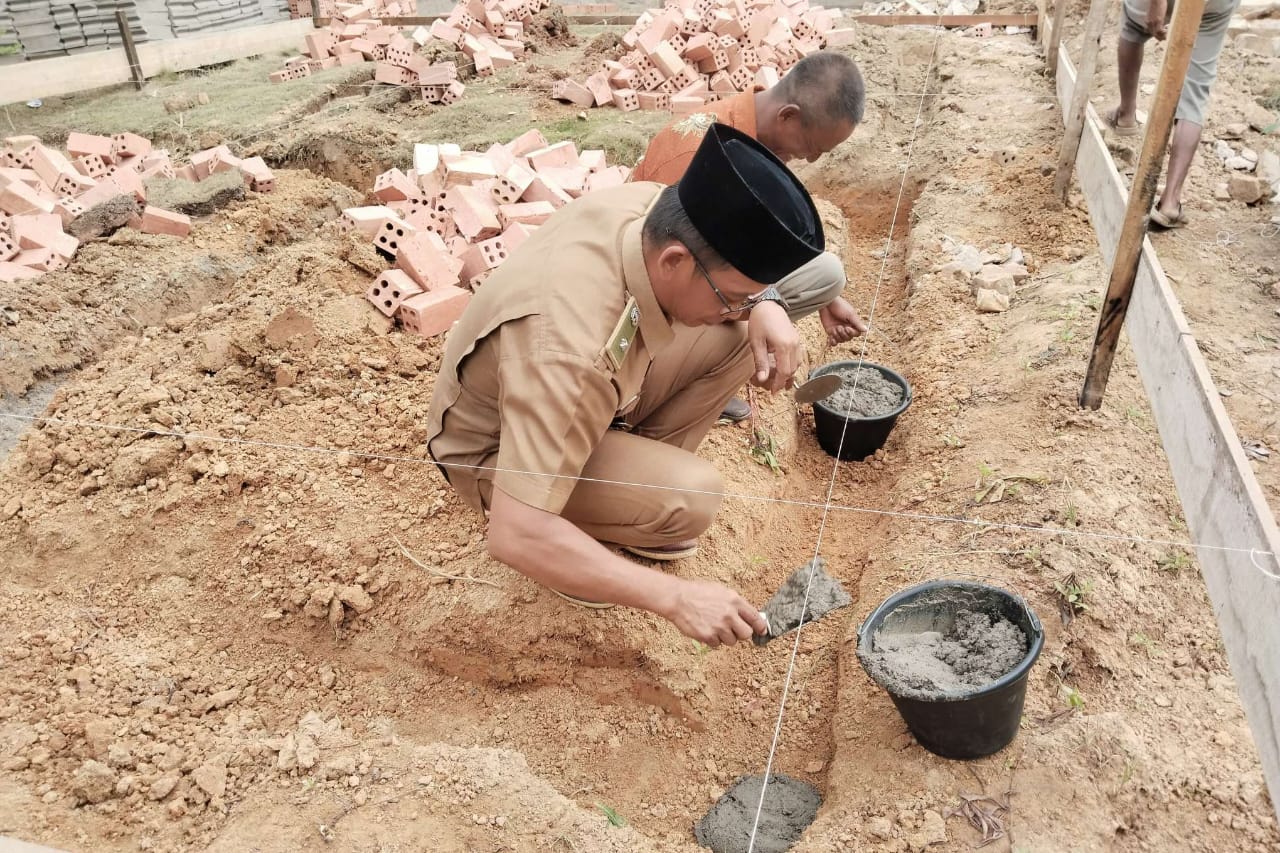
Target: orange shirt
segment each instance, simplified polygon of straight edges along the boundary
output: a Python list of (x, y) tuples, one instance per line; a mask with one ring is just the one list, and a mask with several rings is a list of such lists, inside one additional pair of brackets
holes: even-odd
[(757, 131), (754, 92), (746, 92), (708, 105), (705, 111), (683, 117), (662, 130), (651, 141), (642, 159), (633, 170), (630, 181), (652, 181), (670, 185), (675, 184), (683, 175), (696, 152), (708, 127), (715, 122), (726, 124), (754, 138)]

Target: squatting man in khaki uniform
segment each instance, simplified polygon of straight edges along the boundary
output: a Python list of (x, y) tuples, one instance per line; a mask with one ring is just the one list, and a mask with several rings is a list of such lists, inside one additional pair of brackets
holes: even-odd
[(789, 386), (800, 361), (800, 338), (773, 284), (823, 253), (825, 235), (808, 191), (767, 148), (740, 131), (715, 123), (706, 133), (685, 175), (674, 187), (646, 181), (594, 193), (559, 210), (481, 285), (447, 341), (429, 412), (428, 450), (460, 497), (489, 516), (488, 549), (491, 556), (573, 601), (590, 606), (626, 605), (657, 613), (687, 635), (714, 647), (768, 631), (758, 611), (737, 592), (713, 581), (679, 578), (627, 560), (600, 543), (612, 543), (647, 559), (672, 559), (692, 555), (719, 506), (724, 485), (715, 467), (694, 453), (726, 403), (745, 380), (775, 393)]

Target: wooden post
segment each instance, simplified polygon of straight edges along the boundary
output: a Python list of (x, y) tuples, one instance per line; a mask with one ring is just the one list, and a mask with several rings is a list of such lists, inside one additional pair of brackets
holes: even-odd
[(1055, 79), (1057, 70), (1058, 56), (1064, 23), (1067, 0), (1056, 0), (1054, 10), (1054, 18), (1046, 54), (1046, 62), (1049, 79)]
[(126, 55), (130, 68), (130, 74), (136, 89), (140, 90), (145, 86), (145, 81), (137, 51), (132, 35), (131, 29), (124, 10), (118, 9), (116, 13), (116, 20), (120, 33)]
[(1100, 407), (1129, 303), (1147, 228), (1147, 218), (1155, 196), (1156, 188), (1190, 58), (1205, 6), (1205, 0), (1180, 0), (1174, 9), (1163, 66), (1149, 116), (1142, 149), (1136, 169), (1101, 311), (1080, 400), (1081, 406), (1096, 410)]
[[(1106, 17), (1107, 0), (1091, 0), (1081, 52), (1081, 62), (1070, 108), (1065, 118), (1066, 129), (1060, 151), (1056, 170), (1054, 191), (1060, 200), (1066, 201), (1083, 129), (1092, 81), (1096, 68), (1101, 39)], [(1058, 61), (1056, 55), (1052, 60), (1055, 67)]]
[(310, 0), (312, 8), (312, 16), (313, 26), (317, 29), (321, 28), (322, 24), (321, 21), (320, 0)]

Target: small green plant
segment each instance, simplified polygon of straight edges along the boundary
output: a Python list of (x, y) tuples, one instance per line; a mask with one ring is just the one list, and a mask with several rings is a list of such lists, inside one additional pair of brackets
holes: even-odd
[(773, 437), (764, 429), (757, 427), (753, 432), (753, 438), (750, 453), (752, 458), (760, 464), (768, 467), (775, 473), (780, 473), (782, 469), (777, 456), (780, 449)]
[(942, 439), (944, 445), (954, 448), (959, 448), (963, 446), (963, 440), (957, 436), (952, 434), (943, 434)]
[(697, 640), (692, 641), (695, 652), (698, 656), (705, 656), (710, 650), (709, 646)]
[(1054, 586), (1060, 597), (1063, 605), (1069, 610), (1072, 615), (1078, 615), (1089, 610), (1087, 599), (1093, 588), (1092, 580), (1079, 581), (1073, 573), (1063, 581), (1055, 582)]
[(1148, 636), (1141, 632), (1134, 632), (1130, 637), (1130, 644), (1137, 647), (1144, 649), (1148, 657), (1156, 657), (1158, 653), (1155, 642)]
[(983, 481), (988, 480), (993, 477), (995, 473), (994, 469), (989, 466), (985, 463), (978, 463), (978, 469), (980, 477)]
[(1189, 556), (1184, 551), (1172, 549), (1157, 559), (1157, 565), (1160, 570), (1176, 575), (1184, 569), (1189, 567), (1191, 563)]
[(1085, 706), (1085, 699), (1075, 687), (1063, 685), (1066, 692), (1066, 699), (1068, 707), (1074, 711), (1082, 711)]
[(1063, 524), (1070, 527), (1075, 527), (1079, 524), (1077, 507), (1074, 503), (1068, 502), (1063, 514)]
[(1057, 336), (1057, 340), (1062, 343), (1069, 343), (1075, 339), (1075, 332), (1074, 328), (1068, 326), (1061, 330)]
[(614, 809), (603, 803), (597, 802), (596, 805), (605, 815), (610, 825), (617, 827), (624, 827), (628, 821)]

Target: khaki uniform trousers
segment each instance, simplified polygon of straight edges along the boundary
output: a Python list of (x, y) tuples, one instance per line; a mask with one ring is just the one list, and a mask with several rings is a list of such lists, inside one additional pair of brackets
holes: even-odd
[[(674, 326), (675, 338), (649, 365), (636, 407), (626, 414), (624, 427), (607, 431), (585, 465), (579, 481), (560, 515), (597, 540), (623, 545), (653, 547), (697, 538), (709, 528), (721, 503), (724, 484), (716, 467), (695, 452), (729, 401), (753, 373), (754, 363), (747, 341), (745, 322), (701, 327)], [(844, 268), (837, 257), (825, 252), (778, 283), (793, 322), (811, 314), (840, 295), (845, 283)], [(492, 481), (481, 472), (454, 468), (448, 473), (451, 481), (480, 474), (479, 491), (486, 510), (491, 505)], [(496, 464), (496, 452), (483, 463)]]

